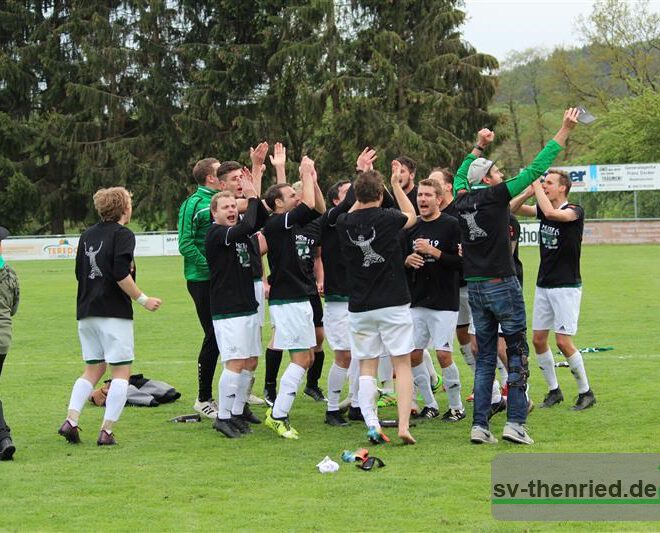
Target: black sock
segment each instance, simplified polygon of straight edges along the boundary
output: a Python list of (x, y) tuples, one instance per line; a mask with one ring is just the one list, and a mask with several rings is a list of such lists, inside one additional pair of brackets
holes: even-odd
[(280, 350), (276, 350), (267, 348), (265, 354), (265, 362), (266, 366), (265, 377), (265, 388), (275, 388), (282, 359), (283, 352)]
[(314, 388), (318, 387), (318, 383), (321, 376), (322, 371), (324, 363), (324, 353), (322, 350), (314, 353), (314, 362), (307, 372), (307, 382), (306, 386)]

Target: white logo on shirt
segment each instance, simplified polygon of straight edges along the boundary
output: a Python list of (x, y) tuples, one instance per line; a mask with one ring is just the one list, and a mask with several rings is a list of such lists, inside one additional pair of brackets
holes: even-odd
[(540, 229), (540, 236), (542, 245), (547, 249), (553, 250), (558, 248), (559, 228), (555, 228), (551, 226), (545, 224), (541, 224)]
[(478, 212), (475, 208), (475, 211), (468, 213), (460, 213), (460, 215), (466, 222), (468, 227), (469, 233), (469, 240), (473, 241), (478, 238), (483, 237), (488, 237), (487, 232), (477, 225), (475, 218)]
[(358, 235), (357, 240), (353, 240), (347, 230), (349, 240), (362, 251), (364, 258), (362, 265), (364, 267), (368, 267), (373, 264), (385, 262), (384, 258), (373, 250), (370, 243), (375, 239), (376, 235), (375, 228), (372, 227), (372, 235), (370, 239), (365, 239), (364, 235)]
[(94, 279), (97, 277), (103, 277), (102, 273), (96, 262), (96, 256), (102, 248), (103, 242), (102, 240), (99, 247), (95, 252), (93, 247), (91, 244), (88, 248), (86, 242), (84, 243), (85, 255), (89, 258), (90, 264), (90, 270), (89, 279)]
[(247, 243), (240, 243), (235, 243), (235, 247), (240, 266), (244, 268), (250, 268), (250, 258), (247, 246)]

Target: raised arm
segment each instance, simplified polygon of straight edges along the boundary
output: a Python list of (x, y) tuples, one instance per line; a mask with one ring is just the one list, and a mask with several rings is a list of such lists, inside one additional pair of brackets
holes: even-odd
[(477, 140), (472, 150), (466, 157), (458, 169), (455, 176), (454, 183), (454, 196), (456, 197), (461, 191), (466, 192), (470, 190), (469, 183), (467, 177), (469, 168), (472, 162), (483, 155), (489, 144), (493, 142), (495, 136), (494, 132), (486, 128), (483, 128), (477, 134)]
[(313, 171), (314, 193), (315, 209), (318, 213), (323, 214), (326, 210), (325, 198), (318, 184), (318, 178), (317, 173), (314, 167)]
[(307, 205), (311, 209), (315, 209), (315, 203), (314, 182), (313, 173), (315, 172), (314, 165), (314, 161), (305, 155), (300, 163), (300, 174), (302, 182), (301, 202)]
[(578, 213), (573, 209), (557, 209), (552, 206), (552, 204), (545, 193), (540, 182), (536, 181), (532, 184), (537, 201), (537, 205), (541, 210), (546, 218), (556, 221), (565, 222), (572, 222), (578, 218)]
[(264, 141), (258, 144), (256, 148), (250, 147), (250, 157), (252, 164), (251, 172), (257, 193), (259, 196), (261, 189), (261, 183), (265, 167), (264, 162), (269, 148), (268, 143)]
[(512, 212), (516, 214), (528, 217), (535, 217), (537, 211), (536, 206), (524, 205), (525, 202), (534, 195), (534, 190), (532, 186), (528, 186), (522, 193), (511, 200), (509, 205)]
[(286, 183), (286, 150), (282, 143), (277, 142), (274, 147), (273, 155), (269, 156), (271, 164), (275, 169), (276, 173), (276, 184)]
[(396, 160), (392, 160), (392, 169), (391, 184), (394, 197), (402, 212), (408, 219), (403, 229), (411, 228), (416, 223), (417, 219), (416, 213), (414, 207), (400, 185), (400, 181), (401, 163)]

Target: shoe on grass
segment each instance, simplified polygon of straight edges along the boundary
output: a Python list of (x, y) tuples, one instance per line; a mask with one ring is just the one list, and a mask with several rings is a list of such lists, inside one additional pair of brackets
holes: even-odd
[(261, 420), (253, 413), (248, 405), (249, 404), (245, 404), (244, 409), (242, 415), (241, 415), (243, 419), (251, 424), (261, 424)]
[(389, 443), (390, 440), (381, 429), (374, 426), (370, 426), (367, 433), (367, 437), (372, 444), (378, 444)]
[(507, 406), (507, 401), (505, 397), (502, 397), (500, 401), (496, 403), (491, 404), (491, 407), (489, 415), (489, 420), (496, 414), (506, 410)]
[(331, 426), (339, 427), (348, 426), (348, 422), (344, 419), (339, 410), (335, 411), (326, 411), (325, 416), (325, 423)]
[(436, 408), (425, 406), (419, 413), (415, 418), (419, 419), (430, 420), (436, 418), (440, 416), (439, 410)]
[(356, 407), (350, 406), (348, 412), (348, 419), (354, 421), (364, 421), (363, 415), (362, 415), (360, 407)]
[(247, 404), (252, 405), (265, 405), (266, 403), (264, 399), (260, 398), (254, 394), (252, 393), (251, 393), (248, 398)]
[(13, 456), (16, 450), (15, 445), (10, 437), (4, 437), (0, 442), (0, 461), (6, 461), (13, 460)]
[(476, 425), (471, 427), (470, 441), (474, 444), (495, 444), (498, 442), (497, 440), (488, 429)]
[(69, 443), (76, 444), (80, 443), (81, 441), (79, 434), (80, 428), (76, 425), (72, 425), (70, 421), (67, 419), (58, 430), (58, 434), (64, 437)]
[(253, 432), (250, 423), (242, 418), (242, 415), (238, 416), (232, 415), (229, 421), (241, 434), (248, 434)]
[(304, 389), (304, 393), (310, 397), (315, 401), (320, 402), (328, 402), (321, 388), (317, 386), (308, 386)]
[(240, 438), (241, 434), (239, 430), (232, 424), (230, 419), (220, 419), (216, 418), (213, 424), (213, 428), (224, 435), (228, 438)]
[(265, 420), (265, 426), (272, 429), (281, 437), (288, 439), (296, 440), (299, 439), (298, 431), (291, 427), (288, 417), (281, 419), (272, 418), (272, 409), (268, 409)]
[(580, 411), (592, 407), (596, 403), (596, 399), (593, 392), (590, 388), (587, 392), (579, 394), (575, 405), (571, 407), (571, 410)]
[(108, 432), (102, 429), (99, 434), (97, 441), (97, 446), (109, 446), (116, 445), (117, 443), (112, 432)]
[(549, 391), (542, 402), (539, 407), (542, 408), (549, 408), (557, 404), (561, 403), (564, 399), (563, 395), (559, 387)]
[(271, 407), (274, 405), (277, 395), (275, 386), (266, 386), (264, 389), (264, 401), (267, 406)]
[(524, 425), (517, 423), (507, 421), (504, 427), (502, 437), (505, 440), (518, 444), (524, 444), (529, 445), (534, 443), (533, 439), (529, 435)]
[(207, 418), (212, 419), (216, 419), (218, 411), (217, 405), (214, 405), (216, 401), (212, 400), (202, 402), (197, 399), (193, 405), (193, 409), (201, 415)]
[(445, 422), (457, 422), (464, 419), (466, 416), (464, 410), (454, 409), (450, 408), (442, 416), (441, 420)]

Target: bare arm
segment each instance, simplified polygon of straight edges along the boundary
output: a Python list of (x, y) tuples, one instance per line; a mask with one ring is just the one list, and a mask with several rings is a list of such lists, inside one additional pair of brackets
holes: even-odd
[(562, 222), (570, 222), (576, 220), (578, 216), (577, 212), (573, 209), (555, 209), (545, 193), (540, 183), (537, 181), (533, 183), (534, 190), (537, 200), (537, 205), (542, 211), (545, 217), (551, 220)]
[(318, 178), (315, 167), (313, 171), (315, 204), (315, 209), (318, 213), (323, 214), (326, 210), (325, 198), (318, 184)]
[(315, 203), (314, 182), (313, 173), (315, 172), (314, 165), (314, 161), (304, 155), (300, 165), (300, 172), (302, 183), (303, 183), (301, 195), (301, 202), (307, 205), (311, 209), (315, 209)]
[(158, 310), (162, 302), (159, 298), (151, 297), (147, 297), (137, 286), (131, 275), (129, 275), (117, 282), (122, 291), (128, 295), (133, 300), (135, 300), (146, 309), (150, 311), (154, 311)]
[(392, 171), (391, 184), (394, 197), (402, 212), (408, 219), (403, 228), (406, 229), (411, 227), (418, 221), (414, 207), (402, 188), (399, 182), (399, 178), (401, 167), (401, 163), (395, 159), (392, 163)]
[(286, 183), (286, 174), (285, 170), (286, 164), (286, 150), (282, 143), (277, 142), (274, 147), (274, 153), (270, 157), (270, 161), (274, 168), (276, 172), (276, 184)]
[(261, 183), (265, 167), (264, 162), (269, 148), (268, 143), (264, 141), (258, 144), (256, 148), (250, 148), (250, 158), (252, 162), (252, 168), (251, 172), (257, 193), (257, 195), (261, 195)]
[(513, 213), (529, 217), (536, 217), (536, 206), (524, 205), (524, 201), (525, 202), (534, 195), (534, 191), (531, 185), (524, 192), (514, 198), (510, 202), (510, 208)]
[(569, 108), (564, 114), (562, 125), (556, 134), (553, 139), (559, 144), (564, 147), (572, 129), (576, 126), (579, 113), (578, 108)]

